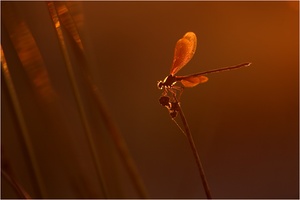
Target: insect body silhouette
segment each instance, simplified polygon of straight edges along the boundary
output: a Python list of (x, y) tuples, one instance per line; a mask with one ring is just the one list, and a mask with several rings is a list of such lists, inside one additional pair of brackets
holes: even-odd
[[(174, 56), (172, 65), (170, 70), (170, 74), (162, 81), (158, 81), (157, 86), (159, 89), (164, 90), (159, 100), (160, 104), (168, 109), (170, 115), (172, 119), (176, 124), (183, 134), (187, 137), (197, 164), (205, 192), (208, 199), (212, 198), (206, 177), (201, 163), (200, 158), (191, 133), (188, 124), (181, 108), (180, 101), (180, 97), (184, 87), (193, 87), (201, 83), (208, 81), (208, 78), (203, 75), (229, 70), (236, 69), (249, 66), (251, 63), (248, 62), (233, 66), (211, 70), (190, 75), (184, 76), (176, 76), (176, 73), (184, 67), (191, 59), (196, 51), (197, 41), (196, 35), (192, 32), (187, 32), (182, 38), (177, 41), (175, 48)], [(178, 124), (175, 117), (179, 114), (183, 127)], [(181, 82), (182, 86), (175, 85), (177, 82)]]
[[(207, 82), (208, 78), (203, 75), (214, 73), (236, 69), (243, 67), (247, 67), (252, 64), (249, 62), (244, 63), (233, 66), (225, 67), (193, 74), (184, 76), (176, 76), (175, 74), (185, 66), (192, 58), (196, 50), (197, 42), (197, 38), (194, 32), (187, 32), (182, 38), (177, 41), (175, 48), (174, 56), (172, 65), (170, 70), (170, 74), (162, 81), (158, 81), (157, 87), (164, 90), (160, 99), (159, 100), (160, 104), (168, 108), (172, 118), (176, 118), (177, 114), (176, 108), (179, 103), (179, 99), (182, 93), (184, 87), (193, 87), (201, 83)], [(178, 82), (181, 82), (182, 86), (174, 85)], [(171, 96), (168, 96), (170, 92)]]

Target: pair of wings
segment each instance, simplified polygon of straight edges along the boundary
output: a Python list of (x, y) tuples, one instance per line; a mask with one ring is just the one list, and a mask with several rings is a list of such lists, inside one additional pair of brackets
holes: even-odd
[[(173, 76), (187, 64), (192, 58), (196, 50), (197, 44), (197, 38), (194, 32), (187, 32), (182, 38), (177, 41), (175, 48), (174, 56), (172, 66), (170, 70), (170, 74)], [(193, 87), (199, 84), (199, 83), (203, 83), (207, 81), (209, 79), (205, 76), (199, 75), (197, 76), (187, 76), (175, 77), (186, 87)]]

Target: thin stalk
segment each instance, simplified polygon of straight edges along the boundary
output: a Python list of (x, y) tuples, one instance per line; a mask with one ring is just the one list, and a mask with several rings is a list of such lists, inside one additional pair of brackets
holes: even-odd
[(185, 132), (173, 117), (172, 119), (174, 122), (184, 135), (184, 136), (188, 137), (187, 136)]
[(93, 160), (97, 173), (97, 177), (98, 177), (101, 188), (102, 191), (105, 198), (108, 198), (107, 190), (100, 162), (98, 153), (97, 152), (96, 146), (93, 140), (91, 128), (89, 124), (83, 104), (83, 101), (80, 94), (78, 85), (77, 84), (74, 71), (73, 70), (70, 57), (68, 53), (67, 47), (65, 41), (56, 9), (53, 2), (48, 2), (48, 8), (54, 24), (62, 51), (65, 60), (68, 73), (72, 86), (75, 96), (81, 119), (82, 120), (85, 131), (86, 137), (87, 135), (88, 142), (92, 155)]
[(15, 87), (9, 70), (7, 64), (2, 47), (1, 45), (1, 66), (2, 74), (3, 74), (6, 85), (7, 85), (9, 94), (12, 101), (13, 106), (21, 131), (21, 135), (23, 140), (24, 140), (26, 151), (27, 151), (31, 166), (30, 166), (33, 172), (34, 182), (38, 190), (38, 194), (39, 198), (42, 198), (46, 196), (46, 191), (42, 177), (41, 173), (34, 150), (30, 136), (21, 107)]
[(76, 24), (73, 19), (65, 2), (63, 3), (57, 3), (56, 1), (55, 6), (57, 10), (64, 10), (63, 14), (59, 14), (60, 21), (62, 22), (62, 26), (64, 26), (69, 34), (66, 36), (71, 36), (71, 37), (80, 51), (81, 56), (80, 57), (83, 64), (80, 65), (83, 73), (82, 72), (83, 77), (86, 82), (89, 89), (94, 100), (105, 125), (116, 146), (117, 150), (126, 170), (127, 171), (140, 198), (147, 198), (148, 194), (141, 177), (138, 172), (137, 168), (124, 139), (116, 124), (110, 115), (108, 109), (103, 100), (97, 86), (94, 82), (90, 73), (88, 69), (87, 64), (86, 58), (82, 42)]
[(88, 84), (89, 82), (89, 87), (92, 91), (93, 97), (96, 103), (105, 125), (109, 132), (116, 146), (122, 160), (130, 177), (133, 182), (134, 185), (137, 190), (137, 192), (141, 198), (148, 198), (148, 193), (146, 189), (142, 179), (138, 172), (138, 170), (133, 159), (130, 154), (128, 147), (120, 132), (112, 118), (109, 114), (107, 106), (106, 106), (101, 97), (101, 95), (96, 85), (94, 85), (89, 79)]
[(187, 122), (183, 112), (179, 103), (178, 104), (178, 111), (184, 126), (186, 134), (187, 137), (192, 150), (194, 156), (196, 161), (197, 165), (201, 178), (202, 182), (206, 195), (207, 198), (210, 199), (212, 198), (211, 194), (204, 170), (196, 147), (191, 133)]
[(7, 173), (2, 169), (1, 168), (1, 172), (3, 176), (11, 185), (20, 196), (21, 198), (26, 199), (32, 199), (31, 197), (25, 190), (12, 176)]

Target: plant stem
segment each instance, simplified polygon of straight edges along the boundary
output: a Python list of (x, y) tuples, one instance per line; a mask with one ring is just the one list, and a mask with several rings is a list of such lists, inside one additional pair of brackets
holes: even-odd
[(200, 158), (195, 145), (193, 138), (191, 133), (187, 122), (183, 112), (179, 103), (178, 104), (178, 110), (182, 121), (186, 132), (186, 135), (190, 144), (191, 148), (197, 164), (197, 168), (198, 167), (202, 182), (206, 195), (207, 198), (210, 199), (212, 198), (208, 184), (204, 171)]
[(103, 193), (104, 198), (108, 198), (109, 196), (107, 186), (104, 177), (104, 175), (95, 142), (94, 142), (92, 134), (92, 130), (90, 124), (89, 125), (87, 114), (84, 108), (83, 104), (83, 100), (80, 93), (78, 84), (75, 77), (75, 73), (72, 66), (71, 59), (69, 55), (65, 40), (63, 34), (60, 21), (58, 17), (57, 11), (54, 2), (48, 2), (47, 5), (57, 33), (58, 39), (65, 61), (66, 66), (68, 73), (72, 86), (76, 101), (80, 115), (83, 125), (92, 156), (94, 165), (96, 169), (97, 175), (100, 185), (101, 190)]
[(1, 173), (2, 175), (11, 185), (20, 196), (21, 198), (26, 199), (32, 199), (31, 197), (25, 190), (10, 174), (6, 172), (2, 169), (1, 168)]
[(148, 194), (145, 187), (141, 177), (138, 172), (138, 170), (131, 155), (124, 139), (121, 133), (113, 119), (109, 114), (108, 108), (103, 99), (101, 95), (97, 86), (93, 80), (91, 75), (88, 69), (88, 65), (85, 53), (79, 32), (75, 22), (65, 2), (55, 2), (54, 4), (57, 10), (64, 10), (65, 12), (61, 14), (58, 13), (61, 23), (69, 34), (66, 36), (71, 36), (71, 38), (75, 43), (80, 53), (80, 56), (78, 56), (78, 60), (80, 60), (80, 66), (82, 71), (82, 75), (95, 102), (101, 116), (108, 131), (114, 142), (121, 159), (135, 187), (140, 198), (147, 198)]
[(12, 78), (11, 74), (8, 67), (4, 54), (3, 50), (1, 45), (0, 44), (1, 50), (1, 70), (4, 77), (4, 80), (7, 86), (8, 90), (13, 106), (18, 122), (21, 131), (21, 135), (25, 145), (26, 154), (27, 153), (29, 158), (30, 168), (32, 171), (32, 175), (35, 185), (37, 188), (37, 194), (39, 198), (45, 198), (46, 194), (46, 190), (42, 177), (40, 167), (38, 164), (37, 157), (34, 150), (32, 141), (25, 119), (24, 114), (22, 111), (19, 98), (14, 84)]

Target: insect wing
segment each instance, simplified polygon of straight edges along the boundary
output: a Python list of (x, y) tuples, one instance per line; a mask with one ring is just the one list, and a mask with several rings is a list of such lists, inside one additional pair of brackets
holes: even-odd
[(180, 80), (182, 84), (186, 87), (193, 87), (201, 83), (204, 83), (208, 81), (208, 78), (205, 76), (200, 75), (198, 76), (192, 76), (186, 77)]
[(179, 39), (176, 44), (175, 49), (172, 67), (171, 66), (170, 74), (173, 75), (175, 74), (190, 61), (194, 54), (196, 50), (197, 42), (197, 38), (194, 32), (188, 32), (182, 37), (184, 38)]

